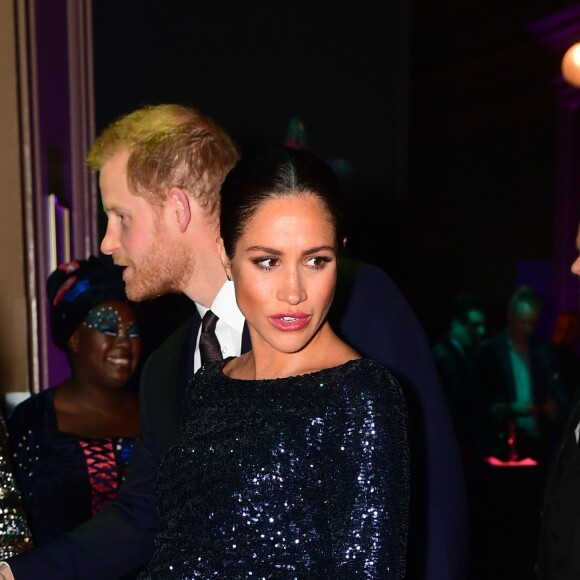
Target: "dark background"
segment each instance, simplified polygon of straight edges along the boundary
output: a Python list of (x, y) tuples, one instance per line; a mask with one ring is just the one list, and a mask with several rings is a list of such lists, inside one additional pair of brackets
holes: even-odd
[(559, 60), (529, 34), (530, 24), (572, 3), (554, 0), (468, 2), (448, 0), (444, 3), (385, 1), (197, 2), (190, 0), (98, 0), (93, 2), (97, 131), (118, 116), (146, 104), (177, 102), (197, 106), (225, 127), (246, 153), (283, 142), (291, 117), (298, 117), (305, 127), (309, 147), (326, 159), (342, 158), (353, 168), (343, 178), (352, 227), (350, 254), (383, 266), (401, 287), (433, 341), (443, 329), (450, 301), (457, 292), (473, 291), (488, 302), (492, 329), (502, 323), (504, 305), (517, 283), (533, 280), (549, 302), (549, 272), (552, 254), (557, 109), (551, 81), (559, 72)]
[(560, 73), (560, 54), (551, 54), (530, 32), (533, 25), (551, 13), (574, 3), (553, 1), (501, 2), (494, 0), (483, 2), (444, 2), (444, 6), (416, 1), (412, 20), (409, 143), (409, 265), (405, 283), (418, 313), (432, 339), (447, 319), (446, 305), (454, 294), (464, 291), (474, 292), (487, 302), (490, 316), (489, 333), (501, 326), (507, 299), (517, 284), (530, 283), (543, 295), (547, 305), (538, 332), (548, 334), (551, 329), (550, 278), (552, 263), (557, 120), (557, 106), (553, 81)]

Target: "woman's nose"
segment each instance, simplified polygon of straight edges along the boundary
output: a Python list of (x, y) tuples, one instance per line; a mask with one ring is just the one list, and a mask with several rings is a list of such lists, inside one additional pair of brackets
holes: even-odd
[(306, 299), (307, 295), (303, 282), (299, 273), (293, 271), (283, 278), (278, 294), (278, 299), (293, 305), (298, 304)]

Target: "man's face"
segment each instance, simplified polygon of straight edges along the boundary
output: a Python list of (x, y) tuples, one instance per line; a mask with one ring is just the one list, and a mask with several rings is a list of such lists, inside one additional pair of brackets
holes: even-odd
[(454, 319), (452, 322), (452, 327), (451, 332), (454, 339), (460, 342), (464, 350), (470, 352), (476, 349), (479, 345), (485, 333), (486, 316), (480, 309), (472, 309), (467, 312), (466, 320)]
[(517, 343), (527, 343), (533, 334), (539, 319), (539, 309), (526, 302), (520, 302), (515, 305), (513, 310), (508, 310), (508, 331), (513, 341)]
[(486, 315), (480, 310), (475, 309), (469, 311), (467, 317), (467, 325), (466, 323), (470, 343), (468, 348), (474, 349), (478, 347), (486, 332)]
[(572, 264), (571, 267), (571, 272), (575, 275), (579, 277), (580, 277), (580, 224), (579, 224), (577, 236), (576, 241), (576, 247), (579, 255), (578, 256)]
[(99, 180), (103, 207), (108, 219), (106, 232), (101, 244), (101, 251), (107, 255), (111, 255), (115, 264), (124, 266), (123, 275), (127, 296), (134, 301), (151, 299), (164, 294), (183, 291), (189, 267), (187, 252), (181, 247), (172, 226), (169, 213), (165, 211), (165, 207), (154, 206), (142, 197), (132, 194), (128, 188), (126, 171), (128, 156), (128, 152), (122, 151), (105, 163), (101, 171)]

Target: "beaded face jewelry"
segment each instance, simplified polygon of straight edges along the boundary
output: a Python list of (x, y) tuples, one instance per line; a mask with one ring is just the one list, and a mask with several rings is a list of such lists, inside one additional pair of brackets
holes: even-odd
[[(83, 325), (106, 335), (116, 338), (120, 336), (120, 331), (122, 323), (122, 319), (119, 315), (118, 311), (114, 310), (111, 306), (104, 306), (95, 310), (91, 310), (83, 322)], [(131, 339), (135, 339), (141, 337), (141, 330), (139, 325), (136, 321), (132, 321), (126, 328), (125, 335)]]

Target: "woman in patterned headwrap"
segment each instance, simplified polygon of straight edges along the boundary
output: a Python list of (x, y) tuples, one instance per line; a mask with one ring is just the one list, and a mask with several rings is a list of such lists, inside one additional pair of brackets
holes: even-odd
[(47, 279), (47, 294), (50, 301), (51, 331), (54, 344), (67, 353), (71, 375), (58, 385), (38, 393), (16, 406), (7, 419), (14, 471), (36, 544), (41, 544), (77, 526), (97, 513), (114, 497), (123, 480), (134, 443), (140, 429), (137, 392), (128, 385), (137, 368), (141, 351), (140, 331), (134, 306), (126, 297), (120, 272), (92, 256), (88, 259), (62, 263)]

